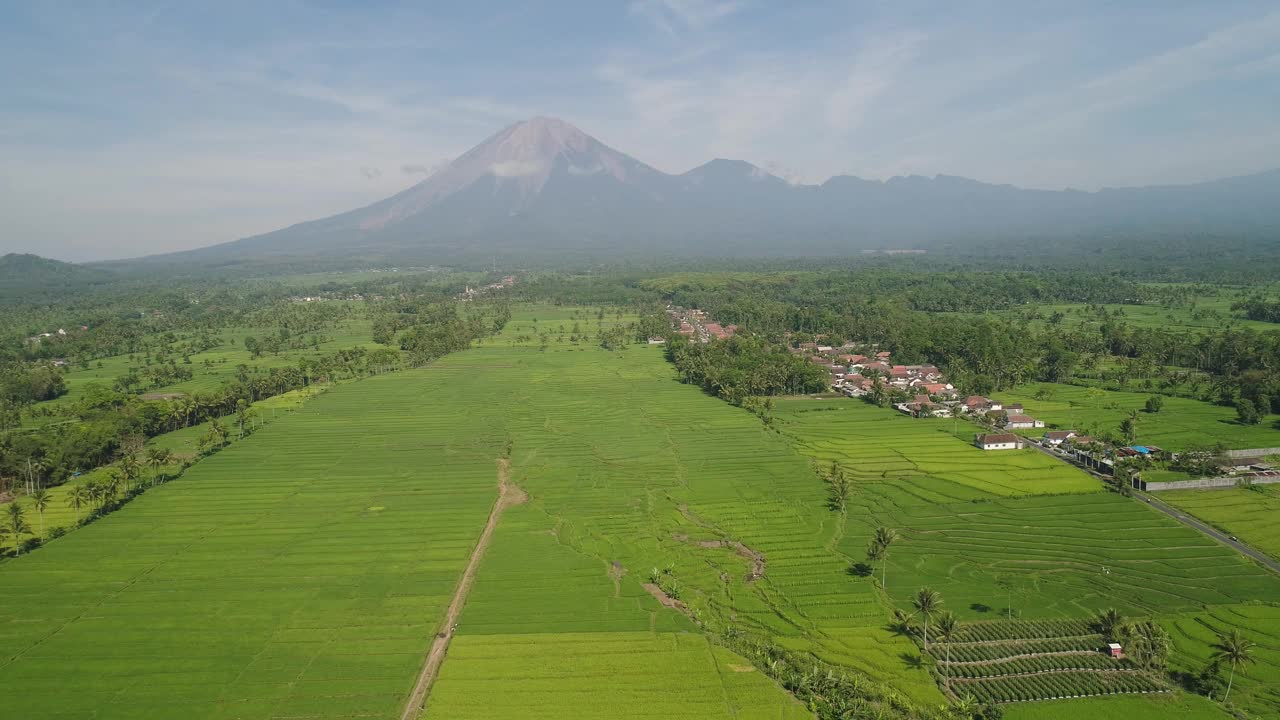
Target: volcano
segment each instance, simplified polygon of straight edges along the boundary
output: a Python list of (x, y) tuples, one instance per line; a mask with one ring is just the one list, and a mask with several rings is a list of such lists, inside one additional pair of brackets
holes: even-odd
[(742, 160), (715, 159), (680, 175), (665, 173), (610, 147), (561, 119), (537, 117), (504, 128), (415, 186), (369, 206), (258, 236), (155, 258), (186, 263), (240, 264), (275, 258), (352, 258), (407, 259), (437, 263), (467, 258), (583, 252), (644, 257), (679, 255), (721, 256), (844, 255), (878, 247), (960, 246), (997, 239), (1064, 238), (1110, 231), (1207, 232), (1280, 226), (1280, 171), (1192, 185), (1103, 190), (1098, 192), (1028, 190), (944, 175), (896, 177), (882, 182), (838, 175), (819, 185), (794, 185)]

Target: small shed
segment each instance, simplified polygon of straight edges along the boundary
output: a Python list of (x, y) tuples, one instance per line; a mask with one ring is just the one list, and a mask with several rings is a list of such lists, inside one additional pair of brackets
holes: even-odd
[(1113, 658), (1123, 658), (1123, 650), (1120, 644), (1112, 642), (1113, 643), (1108, 643), (1107, 650), (1108, 648), (1108, 654)]

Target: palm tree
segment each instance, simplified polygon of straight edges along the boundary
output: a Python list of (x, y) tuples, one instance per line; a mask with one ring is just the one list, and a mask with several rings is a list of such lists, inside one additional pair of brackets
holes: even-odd
[(946, 661), (950, 663), (950, 646), (958, 632), (959, 626), (958, 622), (954, 614), (950, 611), (944, 611), (939, 617), (936, 627), (936, 639), (946, 644)]
[(1108, 608), (1098, 617), (1097, 624), (1102, 635), (1110, 641), (1114, 641), (1115, 632), (1124, 622), (1124, 618), (1122, 614), (1114, 608)]
[(16, 555), (20, 555), (22, 547), (21, 535), (31, 531), (25, 520), (23, 508), (15, 502), (7, 505), (5, 509), (7, 516), (4, 520), (3, 530), (5, 534), (11, 534), (13, 537)]
[(183, 402), (180, 398), (170, 403), (168, 409), (168, 417), (172, 424), (175, 431), (179, 428), (187, 416), (187, 412)]
[(898, 537), (897, 533), (892, 529), (882, 526), (876, 528), (872, 543), (879, 546), (881, 550), (879, 554), (882, 566), (882, 589), (887, 589), (887, 560), (889, 547), (895, 542)]
[(131, 487), (134, 485), (134, 481), (139, 477), (141, 471), (139, 457), (132, 452), (121, 457), (120, 462), (120, 470), (123, 476), (123, 480)]
[(121, 472), (113, 468), (109, 468), (106, 475), (106, 479), (102, 486), (102, 494), (103, 504), (105, 505), (107, 501), (113, 500), (120, 494), (122, 485), (122, 476)]
[(955, 404), (950, 406), (949, 413), (953, 421), (953, 435), (957, 433), (958, 420), (964, 413), (964, 406), (958, 402)]
[(172, 454), (171, 450), (167, 448), (155, 447), (147, 448), (146, 457), (146, 462), (152, 468), (153, 474), (151, 483), (154, 487), (160, 468), (168, 464), (171, 458)]
[(77, 524), (81, 517), (80, 512), (83, 505), (93, 501), (88, 488), (84, 484), (73, 486), (69, 492), (65, 503), (76, 511), (77, 519)]
[(913, 605), (918, 613), (924, 616), (923, 629), (925, 651), (929, 650), (929, 638), (928, 633), (931, 614), (936, 611), (942, 604), (942, 598), (937, 592), (927, 587), (922, 587), (913, 599)]
[(1212, 645), (1213, 651), (1211, 658), (1217, 661), (1225, 661), (1230, 664), (1231, 670), (1227, 690), (1223, 697), (1224, 704), (1230, 693), (1237, 665), (1244, 665), (1254, 661), (1253, 650), (1256, 644), (1242, 635), (1238, 629), (1232, 629), (1229, 634), (1220, 636), (1218, 642)]
[(50, 501), (50, 494), (48, 490), (42, 488), (37, 490), (31, 495), (32, 505), (37, 511), (39, 517), (40, 527), (40, 536), (43, 538), (45, 534), (44, 530), (43, 513)]
[(41, 474), (45, 468), (43, 461), (39, 459), (35, 459), (28, 457), (27, 462), (28, 485), (27, 490), (28, 494), (34, 492), (39, 484), (38, 480), (41, 476)]

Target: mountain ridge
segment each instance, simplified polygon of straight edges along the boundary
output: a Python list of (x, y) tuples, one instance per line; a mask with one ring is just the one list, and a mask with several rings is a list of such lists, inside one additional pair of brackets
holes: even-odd
[(793, 184), (747, 161), (717, 158), (679, 174), (669, 174), (608, 146), (564, 120), (540, 116), (503, 128), (422, 181), (383, 200), (359, 208), (228, 243), (144, 259), (219, 263), (247, 261), (255, 257), (362, 255), (440, 260), (499, 252), (535, 253), (586, 250), (624, 254), (852, 254), (883, 243), (935, 245), (1022, 235), (1069, 235), (1115, 229), (1150, 227), (1201, 230), (1228, 227), (1272, 228), (1280, 226), (1280, 170), (1193, 184), (1101, 189), (1097, 191), (1027, 189), (948, 175), (907, 175), (875, 181), (842, 174), (818, 184)]

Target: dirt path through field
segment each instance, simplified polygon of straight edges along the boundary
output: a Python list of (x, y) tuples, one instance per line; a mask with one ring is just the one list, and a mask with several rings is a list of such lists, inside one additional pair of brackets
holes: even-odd
[(454, 632), (454, 628), (464, 606), (480, 562), (484, 555), (493, 531), (506, 508), (526, 502), (529, 496), (521, 489), (509, 481), (510, 458), (498, 458), (497, 465), (499, 495), (491, 511), (485, 526), (452, 597), (441, 629), (434, 639), (417, 682), (400, 720), (416, 720), (423, 712), (428, 695), (445, 657)]

